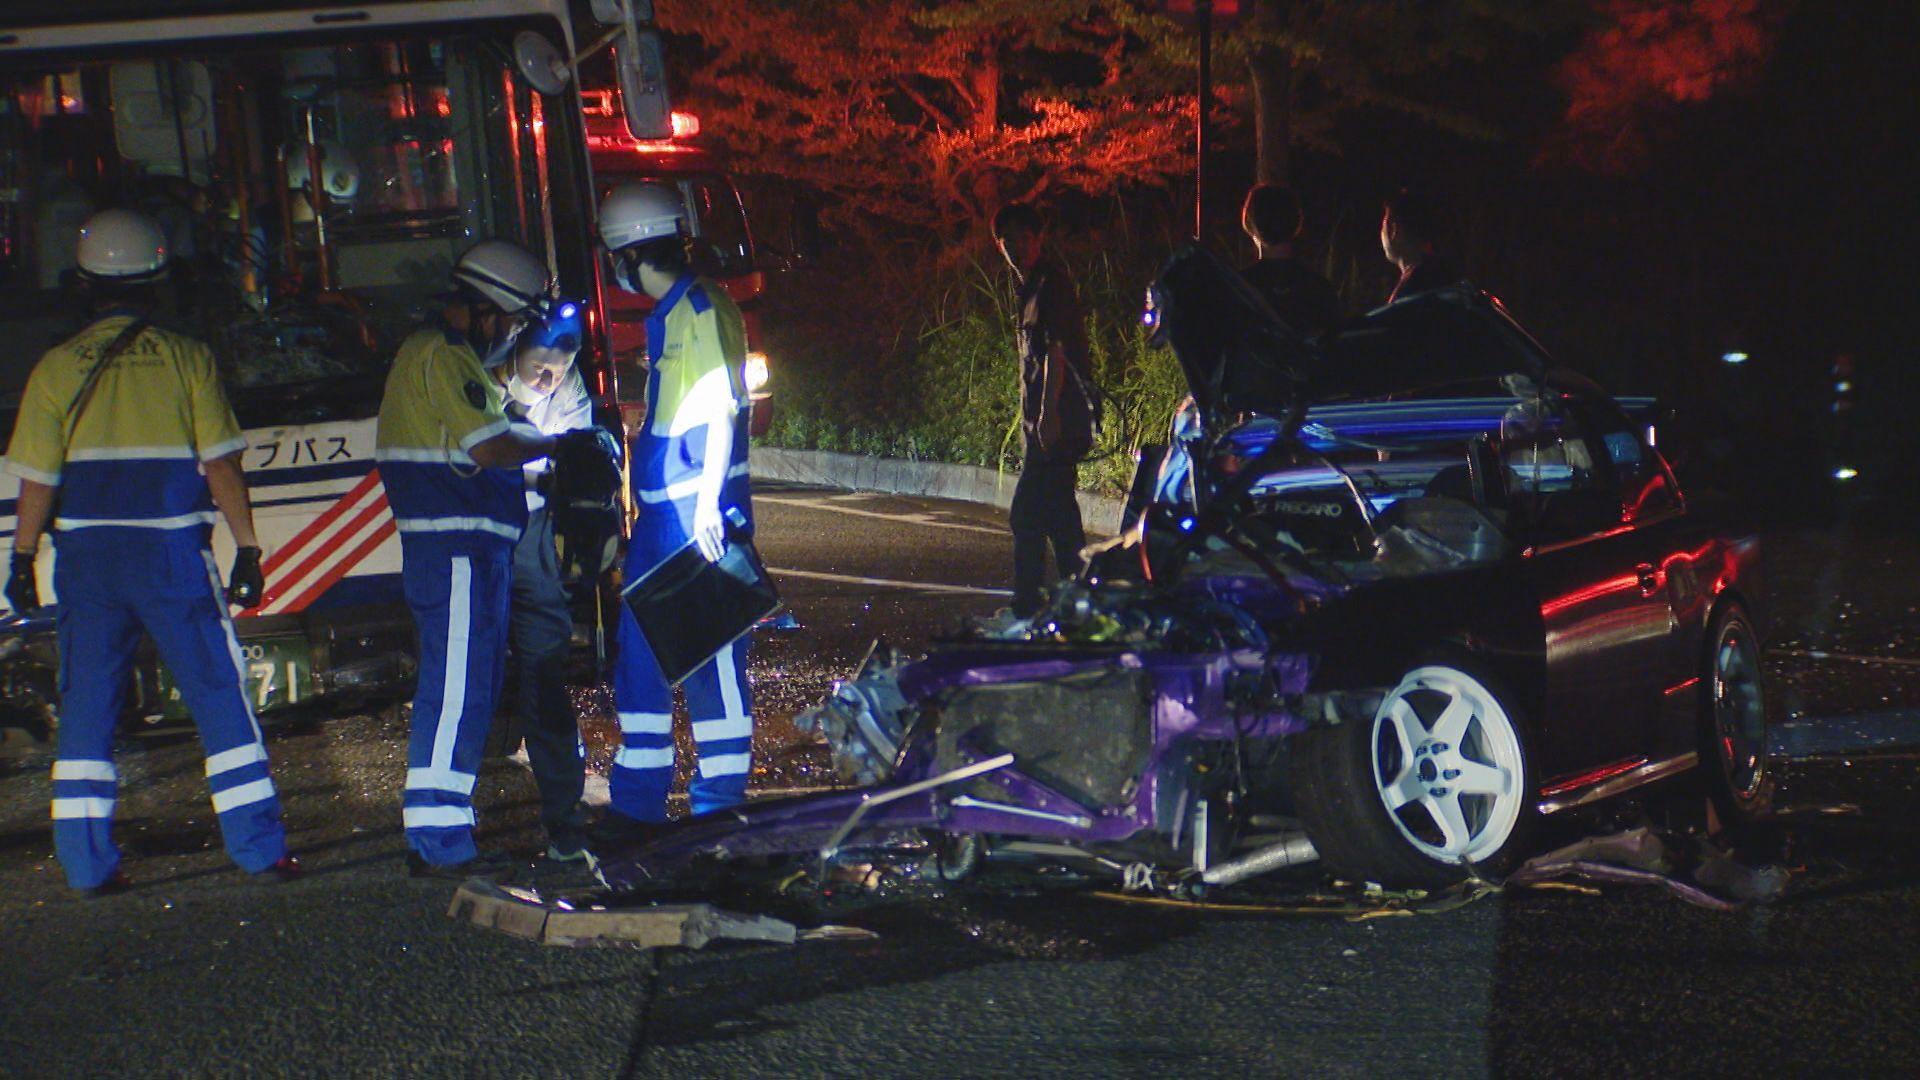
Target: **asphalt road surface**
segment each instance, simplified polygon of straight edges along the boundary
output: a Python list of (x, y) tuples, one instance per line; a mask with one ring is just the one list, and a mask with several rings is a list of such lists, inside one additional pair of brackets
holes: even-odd
[[(1362, 921), (1169, 909), (1060, 894), (971, 893), (864, 908), (838, 919), (877, 933), (869, 940), (667, 953), (543, 947), (448, 919), (449, 884), (406, 879), (398, 824), (405, 721), (393, 710), (272, 729), (270, 750), (294, 843), (312, 870), (304, 881), (274, 886), (245, 879), (221, 855), (192, 741), (153, 739), (123, 747), (119, 829), (138, 888), (121, 896), (83, 901), (68, 893), (50, 853), (45, 754), (0, 765), (0, 1075), (604, 1076), (1501, 1075), (1913, 1074), (1920, 1069), (1920, 1029), (1909, 1017), (1920, 988), (1920, 766), (1904, 708), (1920, 702), (1907, 634), (1920, 606), (1920, 545), (1898, 537), (1788, 536), (1774, 577), (1789, 623), (1770, 668), (1783, 709), (1787, 815), (1779, 825), (1739, 837), (1742, 855), (1797, 871), (1783, 900), (1729, 914), (1693, 908), (1658, 890), (1506, 891), (1447, 914)], [(960, 617), (1001, 606), (1011, 547), (998, 512), (960, 504), (791, 489), (758, 498), (763, 550), (802, 629), (760, 636), (752, 665), (760, 727), (753, 787), (762, 792), (821, 783), (824, 760), (786, 721), (850, 671), (876, 635), (911, 647)], [(522, 768), (490, 764), (476, 789), (484, 844), (535, 849), (533, 788)], [(611, 729), (604, 689), (578, 696), (602, 770)], [(1586, 828), (1635, 820), (1626, 806)]]

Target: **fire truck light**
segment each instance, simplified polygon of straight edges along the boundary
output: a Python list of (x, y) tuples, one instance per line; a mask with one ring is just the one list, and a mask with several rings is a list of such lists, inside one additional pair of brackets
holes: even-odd
[(1749, 353), (1738, 351), (1731, 351), (1723, 354), (1721, 358), (1724, 363), (1731, 365), (1738, 365), (1746, 363), (1749, 359)]
[(671, 136), (676, 139), (689, 138), (698, 135), (700, 128), (700, 122), (696, 114), (674, 111), (670, 114), (671, 130)]
[(1859, 474), (1857, 470), (1851, 467), (1843, 466), (1835, 470), (1833, 474), (1834, 479), (1838, 481), (1849, 481), (1857, 478)]
[(770, 376), (768, 357), (764, 352), (751, 351), (746, 354), (743, 375), (743, 380), (750, 393), (761, 391), (768, 383)]

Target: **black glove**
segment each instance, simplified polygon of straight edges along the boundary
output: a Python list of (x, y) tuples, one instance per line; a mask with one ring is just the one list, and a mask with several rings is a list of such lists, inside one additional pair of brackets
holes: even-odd
[(15, 613), (23, 617), (28, 616), (41, 607), (35, 570), (35, 555), (15, 550), (12, 557), (9, 578), (4, 590), (5, 596)]
[(620, 533), (621, 447), (616, 437), (604, 428), (593, 427), (566, 432), (556, 437), (553, 481), (547, 493), (560, 548), (562, 572), (569, 580), (594, 581), (616, 561)]
[(260, 547), (238, 547), (228, 578), (227, 599), (229, 603), (244, 609), (251, 609), (260, 603), (264, 589), (264, 576), (260, 563), (262, 552)]
[(614, 434), (596, 426), (564, 432), (555, 437), (554, 474), (550, 495), (561, 500), (611, 505), (617, 502), (621, 480), (621, 447)]
[(620, 442), (611, 431), (600, 427), (582, 427), (582, 429), (565, 430), (553, 438), (553, 471), (560, 474), (559, 482), (565, 482), (564, 475), (570, 466), (577, 473), (584, 471), (599, 473), (610, 467), (614, 471), (620, 470)]

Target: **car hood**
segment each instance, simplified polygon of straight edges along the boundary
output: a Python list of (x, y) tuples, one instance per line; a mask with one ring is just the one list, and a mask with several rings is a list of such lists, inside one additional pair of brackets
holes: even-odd
[(1306, 381), (1316, 366), (1317, 353), (1306, 339), (1283, 323), (1241, 275), (1217, 256), (1198, 246), (1188, 246), (1172, 255), (1153, 286), (1150, 302), (1157, 336), (1173, 348), (1202, 417), (1210, 426), (1215, 419), (1242, 412), (1283, 416), (1300, 398)]
[(1308, 339), (1285, 324), (1234, 268), (1203, 248), (1188, 246), (1173, 254), (1155, 281), (1148, 299), (1156, 341), (1173, 347), (1206, 430), (1217, 431), (1225, 423), (1252, 413), (1281, 418), (1304, 403), (1394, 398), (1458, 396), (1460, 386), (1491, 385), (1510, 375), (1573, 392), (1602, 393), (1591, 381), (1555, 365), (1549, 355), (1494, 297), (1467, 284), (1426, 292), (1352, 318), (1334, 330)]

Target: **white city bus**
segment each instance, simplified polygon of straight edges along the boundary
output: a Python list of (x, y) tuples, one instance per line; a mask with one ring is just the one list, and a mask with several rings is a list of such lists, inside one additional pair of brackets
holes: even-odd
[[(564, 0), (308, 3), (219, 0), (68, 0), (0, 18), (0, 341), (0, 440), (10, 431), (20, 392), (37, 357), (82, 324), (73, 279), (76, 227), (90, 212), (115, 205), (142, 208), (162, 221), (174, 245), (173, 308), (161, 321), (211, 343), (249, 442), (244, 459), (266, 557), (266, 602), (237, 621), (257, 705), (266, 710), (333, 692), (395, 689), (409, 675), (413, 630), (399, 594), (399, 541), (373, 461), (374, 418), (394, 347), (438, 302), (454, 258), (483, 237), (513, 238), (548, 258), (562, 294), (598, 303), (591, 221), (594, 189), (574, 79), (576, 16)], [(21, 724), (53, 696), (51, 618), (0, 622), (0, 699)], [(163, 672), (148, 661), (130, 691), (129, 714), (151, 720), (178, 713)], [(595, 2), (601, 25), (579, 20), (601, 43), (634, 28), (628, 7)], [(612, 400), (605, 342), (591, 339), (580, 357), (597, 392)], [(17, 481), (0, 478), (0, 536), (11, 537)], [(50, 544), (39, 564), (42, 596), (53, 604)], [(216, 556), (226, 566), (232, 540), (217, 527)]]

